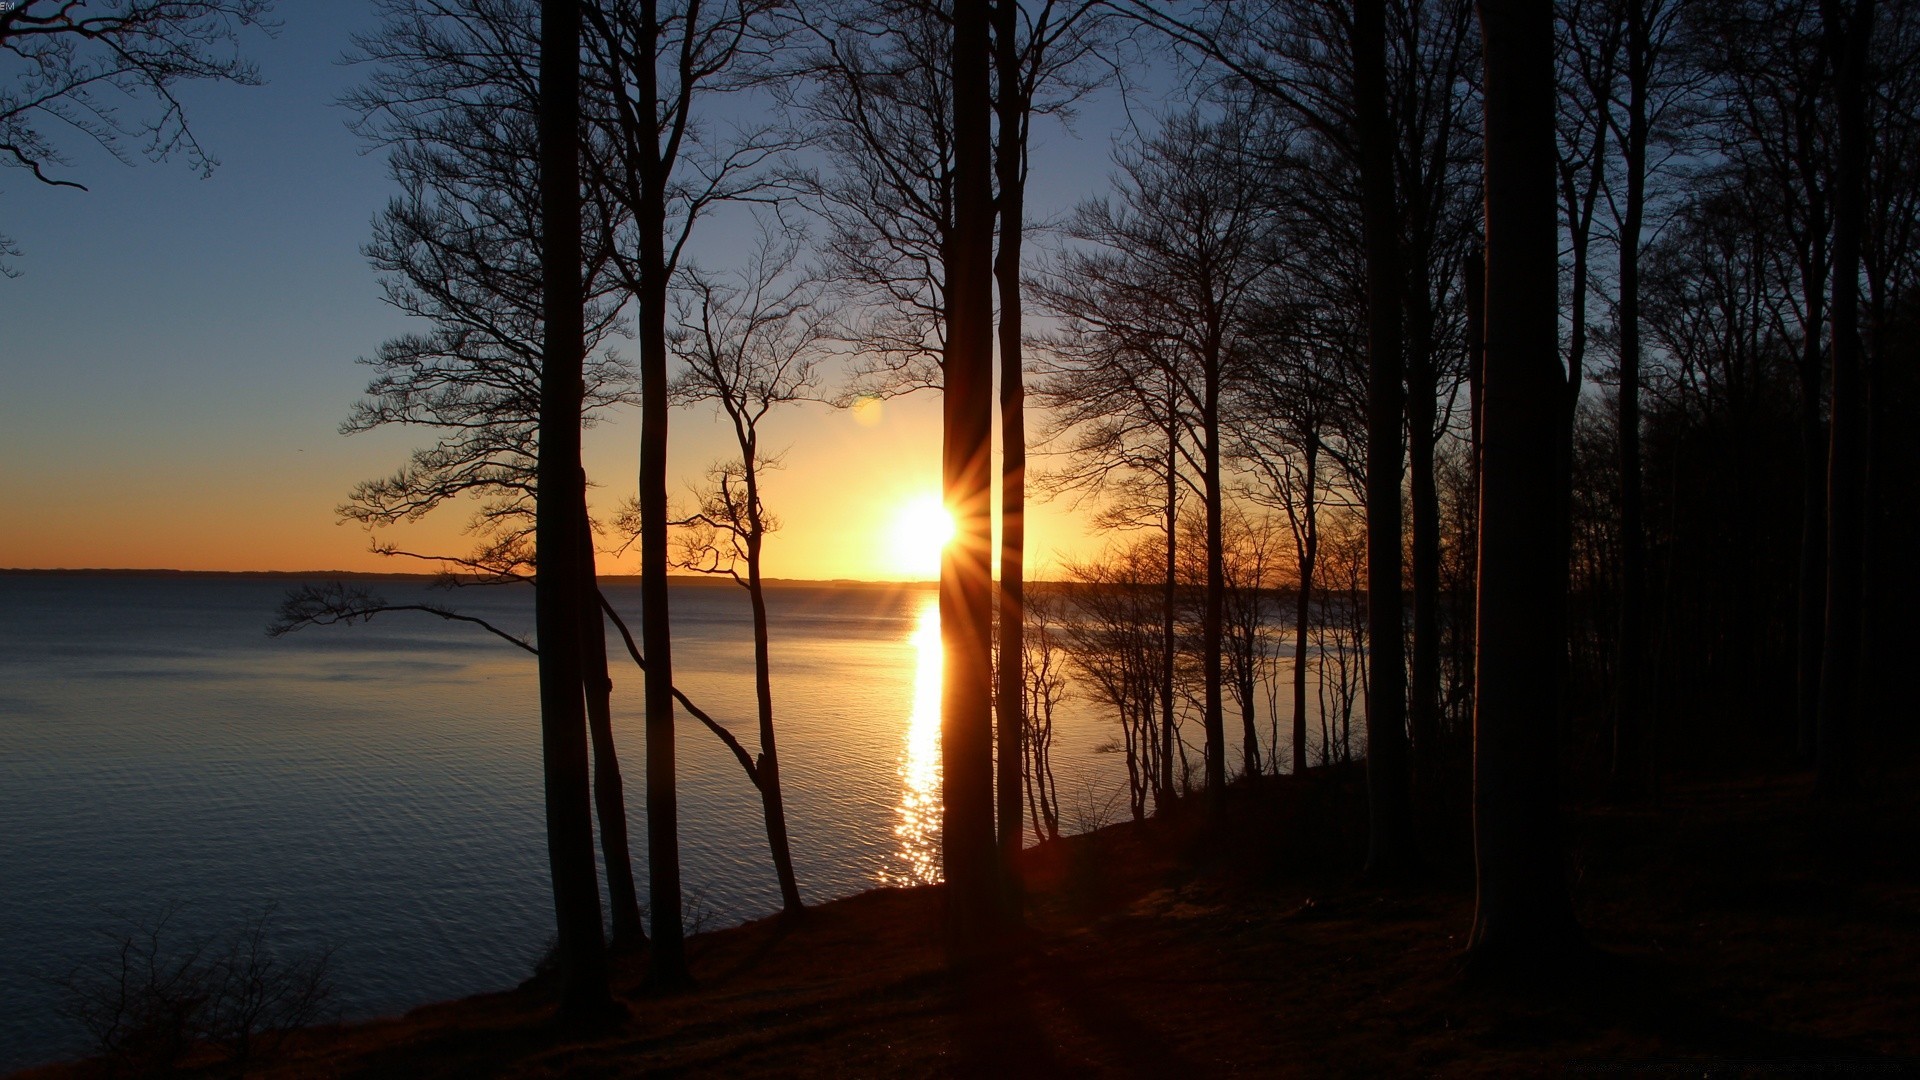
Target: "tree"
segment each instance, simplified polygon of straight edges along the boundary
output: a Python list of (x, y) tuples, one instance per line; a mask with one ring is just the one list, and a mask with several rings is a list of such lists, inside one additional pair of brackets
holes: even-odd
[(1650, 765), (1645, 748), (1648, 705), (1646, 628), (1647, 554), (1643, 514), (1640, 392), (1641, 388), (1640, 257), (1648, 203), (1649, 145), (1666, 113), (1678, 96), (1672, 73), (1681, 6), (1678, 0), (1623, 0), (1620, 70), (1625, 92), (1624, 117), (1608, 109), (1609, 121), (1620, 149), (1625, 191), (1619, 208), (1617, 329), (1619, 359), (1618, 428), (1621, 595), (1611, 776), (1630, 791), (1643, 785)]
[(697, 111), (708, 96), (752, 87), (761, 75), (761, 63), (778, 41), (769, 26), (775, 0), (686, 0), (662, 17), (658, 0), (622, 0), (605, 6), (587, 6), (587, 90), (596, 103), (590, 167), (596, 193), (623, 212), (601, 211), (613, 266), (637, 306), (642, 404), (638, 497), (645, 694), (650, 913), (654, 926), (648, 980), (661, 991), (683, 988), (691, 982), (685, 959), (679, 852), (668, 578), (667, 441), (668, 436), (667, 317), (669, 284), (699, 218), (719, 202), (758, 197), (773, 183), (762, 167), (790, 144), (769, 125), (737, 127), (726, 141), (715, 141)]
[(778, 524), (760, 497), (763, 471), (778, 465), (778, 457), (762, 450), (760, 424), (776, 406), (802, 400), (817, 390), (819, 362), (830, 316), (819, 307), (817, 287), (792, 271), (798, 248), (764, 239), (736, 284), (729, 285), (696, 271), (683, 275), (680, 327), (670, 344), (686, 367), (669, 389), (675, 404), (714, 402), (724, 413), (735, 435), (740, 458), (714, 467), (685, 539), (681, 565), (701, 572), (726, 574), (747, 591), (752, 608), (759, 756), (750, 775), (761, 795), (767, 834), (786, 915), (799, 915), (803, 909), (789, 846), (774, 725), (767, 608), (762, 575), (762, 552), (766, 537)]
[(949, 944), (957, 963), (975, 962), (999, 935), (1005, 923), (1003, 880), (996, 848), (992, 729), (991, 590), (992, 241), (993, 237), (989, 73), (989, 14), (987, 0), (955, 0), (952, 17), (953, 235), (945, 256), (947, 341), (943, 369), (943, 492), (956, 526), (954, 539), (943, 552), (939, 603), (945, 659), (942, 699), (943, 847), (947, 888)]
[(1406, 874), (1415, 859), (1411, 818), (1402, 627), (1401, 483), (1404, 447), (1402, 432), (1404, 366), (1402, 309), (1399, 301), (1404, 254), (1397, 233), (1392, 127), (1386, 104), (1385, 0), (1357, 0), (1349, 43), (1353, 54), (1354, 134), (1360, 179), (1368, 296), (1367, 527), (1368, 534), (1369, 662), (1367, 749), (1370, 828), (1367, 873), (1375, 878)]
[(557, 919), (563, 1017), (574, 1023), (597, 1023), (612, 1011), (595, 872), (579, 635), (588, 600), (581, 569), (584, 485), (580, 462), (580, 414), (583, 401), (584, 299), (580, 274), (582, 221), (579, 174), (580, 85), (579, 6), (572, 0), (543, 0), (541, 14), (539, 117), (542, 294), (544, 298), (535, 525), (536, 558), (543, 571), (536, 580), (536, 625), (542, 644), (539, 679), (549, 852)]
[[(1161, 472), (1166, 485), (1184, 484), (1203, 500), (1205, 562), (1201, 668), (1207, 788), (1217, 794), (1226, 781), (1222, 657), (1227, 581), (1222, 550), (1226, 497), (1226, 411), (1241, 369), (1249, 360), (1246, 317), (1255, 288), (1267, 270), (1275, 218), (1266, 190), (1235, 147), (1238, 117), (1209, 122), (1191, 114), (1170, 118), (1157, 134), (1122, 154), (1119, 197), (1082, 204), (1068, 233), (1099, 248), (1069, 255), (1038, 291), (1052, 310), (1068, 319), (1068, 331), (1080, 338), (1076, 377), (1046, 390), (1046, 399), (1079, 398), (1067, 417), (1086, 429), (1080, 455), (1091, 464), (1118, 450), (1122, 459)], [(1164, 465), (1145, 454), (1137, 438), (1156, 428), (1164, 429)]]
[[(0, 54), (11, 58), (17, 70), (0, 89), (0, 167), (20, 168), (45, 185), (86, 190), (84, 185), (59, 173), (71, 161), (56, 143), (53, 131), (73, 130), (125, 164), (139, 155), (159, 162), (179, 154), (207, 176), (217, 163), (196, 138), (177, 90), (181, 84), (198, 81), (259, 85), (258, 68), (238, 54), (242, 36), (250, 31), (273, 32), (272, 0), (125, 0), (102, 12), (64, 0), (15, 0), (0, 7)], [(4, 259), (21, 254), (10, 238), (0, 233), (0, 276), (13, 276)]]
[(1556, 488), (1562, 376), (1557, 354), (1558, 327), (1552, 9), (1529, 0), (1478, 0), (1485, 66), (1486, 318), (1474, 737), (1476, 910), (1468, 951), (1476, 968), (1496, 973), (1524, 969), (1553, 972), (1578, 939), (1563, 871), (1557, 815), (1557, 718), (1563, 688), (1566, 568), (1557, 539), (1565, 534)]
[[(426, 426), (440, 433), (433, 445), (414, 452), (402, 470), (355, 486), (341, 515), (375, 530), (418, 519), (449, 502), (469, 497), (480, 504), (468, 525), (479, 546), (462, 559), (375, 547), (386, 554), (427, 559), (491, 582), (531, 582), (538, 451), (537, 432), (544, 320), (538, 157), (537, 10), (531, 3), (473, 0), (447, 5), (390, 0), (381, 30), (358, 38), (353, 61), (376, 66), (366, 83), (347, 95), (355, 132), (389, 152), (389, 169), (404, 192), (376, 218), (374, 238), (363, 249), (381, 276), (382, 296), (395, 309), (430, 323), (430, 330), (388, 340), (368, 363), (378, 374), (341, 429), (350, 435), (390, 424)], [(580, 543), (588, 547), (579, 565), (590, 602), (582, 610), (581, 650), (594, 764), (594, 791), (615, 948), (631, 948), (645, 941), (628, 849), (623, 786), (613, 739), (604, 625), (593, 575), (592, 532), (582, 496)], [(605, 346), (618, 331), (621, 298), (597, 221), (582, 246), (584, 424), (593, 425), (608, 409), (633, 402), (633, 371)]]
[(1369, 672), (1368, 705), (1369, 874), (1390, 877), (1408, 870), (1414, 858), (1406, 719), (1406, 676), (1402, 638), (1403, 604), (1401, 514), (1404, 445), (1403, 266), (1394, 166), (1395, 136), (1387, 101), (1387, 14), (1385, 0), (1362, 0), (1351, 6), (1321, 1), (1244, 3), (1210, 0), (1200, 17), (1185, 18), (1156, 4), (1128, 3), (1125, 10), (1223, 70), (1232, 82), (1283, 112), (1323, 141), (1357, 174), (1367, 282), (1368, 402), (1366, 484), (1368, 510)]
[(1816, 748), (1820, 792), (1829, 799), (1847, 795), (1854, 785), (1854, 743), (1859, 726), (1864, 579), (1861, 564), (1866, 548), (1867, 417), (1860, 327), (1860, 274), (1869, 134), (1866, 127), (1868, 64), (1875, 13), (1873, 0), (1821, 0), (1821, 22), (1834, 67), (1834, 95), (1838, 116), (1833, 205), (1834, 221), (1831, 320), (1831, 416), (1828, 458), (1827, 597)]
[(1826, 70), (1829, 63), (1813, 0), (1757, 0), (1748, 4), (1694, 10), (1694, 34), (1685, 61), (1703, 76), (1699, 124), (1727, 177), (1774, 210), (1774, 231), (1788, 241), (1793, 274), (1782, 294), (1797, 297), (1792, 309), (1799, 340), (1797, 359), (1801, 493), (1801, 519), (1796, 596), (1796, 723), (1799, 754), (1810, 761), (1814, 752), (1825, 607), (1826, 473), (1825, 330), (1831, 251), (1832, 86)]
[[(1022, 255), (1025, 227), (1025, 191), (1031, 123), (1036, 112), (1061, 109), (1090, 85), (1073, 75), (1098, 42), (1100, 0), (1045, 0), (1032, 7), (1018, 0), (995, 0), (993, 21), (996, 133), (995, 169), (998, 228), (994, 267), (999, 302), (998, 335), (1002, 453), (997, 642), (1000, 656), (1025, 659), (1025, 518), (1027, 455), (1023, 351)], [(1020, 807), (1025, 746), (1025, 706), (1030, 678), (1019, 665), (1003, 665), (997, 675), (996, 714), (998, 810), (997, 825), (1003, 861), (1014, 874), (1022, 836)], [(1039, 101), (1036, 96), (1053, 83), (1065, 86), (1062, 101)]]

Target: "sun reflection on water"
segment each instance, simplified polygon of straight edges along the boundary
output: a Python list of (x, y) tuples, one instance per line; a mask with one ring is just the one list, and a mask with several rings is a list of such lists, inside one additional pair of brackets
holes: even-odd
[(893, 885), (915, 885), (941, 881), (940, 834), (941, 812), (940, 713), (943, 652), (937, 599), (929, 595), (921, 609), (910, 641), (916, 650), (916, 668), (913, 703), (898, 771), (901, 781), (901, 796), (896, 812), (894, 832), (899, 842), (894, 865), (881, 872), (881, 881)]

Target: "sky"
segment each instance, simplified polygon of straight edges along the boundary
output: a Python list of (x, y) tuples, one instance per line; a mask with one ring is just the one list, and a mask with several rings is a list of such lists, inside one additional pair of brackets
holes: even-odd
[[(360, 253), (374, 216), (395, 191), (380, 153), (368, 153), (335, 101), (366, 72), (340, 62), (354, 35), (377, 25), (370, 3), (283, 3), (279, 35), (247, 43), (265, 86), (186, 85), (181, 93), (197, 137), (221, 163), (208, 179), (182, 160), (126, 166), (64, 132), (59, 143), (86, 192), (38, 185), (22, 170), (0, 170), (0, 229), (23, 250), (0, 294), (0, 567), (402, 572), (433, 568), (373, 554), (365, 528), (340, 521), (336, 509), (356, 481), (390, 474), (429, 433), (395, 427), (345, 438), (337, 430), (370, 376), (355, 360), (416, 325), (380, 301), (374, 273)], [(925, 392), (856, 414), (822, 405), (797, 405), (767, 421), (763, 442), (785, 450), (785, 468), (767, 477), (765, 498), (783, 526), (768, 542), (765, 573), (778, 578), (931, 578), (934, 554), (901, 533), (939, 488), (939, 398)], [(1087, 102), (1072, 130), (1037, 126), (1031, 215), (1045, 219), (1106, 188), (1119, 101)], [(634, 493), (639, 419), (631, 410), (586, 433), (586, 461), (598, 512)], [(686, 502), (689, 483), (729, 452), (730, 433), (705, 406), (676, 410), (670, 423), (671, 497)], [(1044, 577), (1059, 555), (1079, 556), (1098, 546), (1081, 519), (1060, 504), (1035, 503), (1028, 513), (1029, 573)], [(461, 555), (470, 549), (464, 503), (377, 536), (407, 550)], [(691, 247), (703, 268), (727, 270), (720, 258), (743, 245), (718, 231)], [(601, 555), (601, 572), (634, 572), (636, 557)]]

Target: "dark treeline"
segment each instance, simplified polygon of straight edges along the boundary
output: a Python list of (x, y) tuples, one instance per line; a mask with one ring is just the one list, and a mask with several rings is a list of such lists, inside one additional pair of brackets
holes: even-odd
[[(958, 529), (942, 565), (946, 885), (955, 961), (990, 958), (1020, 917), (1019, 847), (1062, 831), (1048, 755), (1055, 707), (1071, 692), (1110, 710), (1134, 817), (1231, 814), (1230, 785), (1365, 760), (1369, 881), (1392, 885), (1474, 858), (1479, 904), (1471, 951), (1491, 971), (1564, 958), (1576, 940), (1556, 832), (1561, 789), (1651, 805), (1674, 770), (1811, 766), (1828, 814), (1859, 806), (1910, 742), (1900, 684), (1920, 590), (1903, 560), (1920, 519), (1912, 413), (1920, 397), (1920, 4), (1874, 0), (381, 0), (382, 25), (355, 45), (367, 78), (346, 103), (368, 144), (385, 149), (397, 191), (365, 247), (387, 300), (421, 324), (366, 359), (376, 376), (342, 430), (418, 424), (436, 441), (350, 494), (342, 515), (380, 530), (459, 502), (473, 508), (471, 553), (380, 551), (437, 562), (453, 584), (534, 583), (540, 687), (564, 1011), (583, 1022), (608, 1015), (596, 827), (614, 947), (646, 949), (655, 989), (687, 986), (678, 864), (673, 718), (684, 712), (724, 741), (757, 791), (786, 912), (803, 912), (785, 821), (760, 556), (779, 519), (763, 502), (761, 420), (790, 402), (934, 389), (944, 395), (943, 486)], [(181, 79), (253, 80), (225, 46), (268, 13), (264, 2), (152, 5), (148, 23), (107, 23), (124, 66), (99, 58), (67, 7), (25, 1), (0, 8), (0, 45), (35, 58), (48, 81), (32, 100), (0, 95), (0, 140), (37, 180), (63, 184), (48, 125), (82, 115), (95, 78), (162, 105)], [(732, 576), (755, 607), (756, 753), (673, 685), (667, 571), (672, 567)], [(1113, 135), (1112, 185), (1040, 227), (1026, 203), (1033, 130), (1096, 94), (1138, 94), (1136, 72), (1174, 88)], [(647, 927), (633, 882), (610, 703), (608, 630), (644, 673)], [(578, 451), (581, 425), (636, 406), (642, 422), (638, 485), (618, 520), (593, 521)], [(1028, 497), (1077, 500), (1113, 542), (1062, 571), (1067, 585), (1025, 587), (1024, 512)], [(689, 511), (668, 504), (672, 407), (718, 407), (737, 439)], [(473, 622), (443, 604), (399, 605), (342, 585), (289, 596), (280, 629), (408, 609)], [(637, 634), (597, 591), (594, 553), (637, 543), (643, 596)], [(700, 228), (716, 215), (756, 216), (766, 236), (746, 267), (701, 266)], [(176, 106), (166, 105), (151, 149), (205, 160)], [(133, 129), (80, 125), (113, 151)]]

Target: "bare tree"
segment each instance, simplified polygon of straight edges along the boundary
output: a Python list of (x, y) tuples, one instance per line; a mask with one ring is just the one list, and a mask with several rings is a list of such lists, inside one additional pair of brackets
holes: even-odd
[[(0, 7), (0, 52), (14, 69), (0, 85), (0, 167), (20, 168), (45, 185), (86, 190), (85, 185), (61, 174), (71, 162), (56, 142), (56, 131), (76, 133), (126, 164), (141, 156), (158, 161), (179, 155), (207, 176), (218, 163), (197, 140), (178, 92), (182, 84), (199, 81), (258, 86), (258, 69), (238, 53), (241, 40), (249, 31), (273, 32), (272, 0), (124, 0), (101, 10), (67, 0), (14, 0)], [(11, 239), (0, 233), (0, 276), (14, 276), (4, 259), (21, 254)]]
[(1868, 65), (1875, 14), (1874, 0), (1821, 0), (1821, 23), (1834, 64), (1834, 95), (1838, 117), (1833, 204), (1834, 219), (1831, 324), (1831, 414), (1828, 464), (1827, 567), (1826, 612), (1816, 747), (1820, 791), (1829, 798), (1845, 796), (1855, 783), (1854, 738), (1859, 727), (1863, 601), (1862, 557), (1865, 552), (1867, 421), (1860, 327), (1860, 288), (1869, 134), (1866, 128)]
[[(1220, 671), (1226, 582), (1221, 542), (1226, 501), (1225, 444), (1222, 421), (1238, 364), (1245, 362), (1246, 312), (1256, 285), (1266, 271), (1274, 208), (1245, 160), (1234, 154), (1234, 118), (1211, 124), (1191, 115), (1169, 119), (1161, 132), (1119, 158), (1123, 172), (1118, 199), (1084, 203), (1069, 228), (1069, 235), (1099, 247), (1068, 256), (1039, 294), (1078, 333), (1096, 337), (1094, 354), (1132, 359), (1135, 368), (1086, 371), (1093, 382), (1117, 382), (1105, 399), (1128, 411), (1120, 417), (1163, 417), (1178, 436), (1167, 438), (1168, 480), (1179, 475), (1201, 498), (1205, 515), (1206, 594), (1202, 650), (1207, 786), (1215, 793), (1225, 785), (1224, 712)], [(1140, 430), (1137, 421), (1122, 419), (1116, 429), (1094, 414), (1087, 431), (1095, 448)], [(1073, 391), (1064, 386), (1048, 391), (1053, 398)]]
[[(365, 252), (381, 275), (383, 298), (400, 312), (429, 322), (429, 330), (389, 340), (368, 363), (377, 375), (341, 430), (348, 435), (398, 423), (434, 429), (439, 437), (393, 475), (357, 484), (340, 513), (375, 530), (419, 519), (448, 503), (469, 499), (479, 504), (468, 525), (479, 546), (465, 557), (444, 558), (381, 544), (375, 550), (452, 567), (442, 583), (531, 581), (533, 505), (537, 489), (538, 417), (544, 316), (537, 144), (537, 9), (525, 0), (468, 0), (452, 5), (389, 0), (380, 31), (358, 37), (351, 60), (373, 66), (367, 82), (346, 96), (358, 134), (389, 152), (389, 168), (403, 192), (380, 214)], [(623, 786), (612, 731), (604, 623), (596, 600), (580, 611), (583, 672), (594, 759), (594, 793), (616, 948), (631, 948), (645, 941), (628, 852)], [(617, 332), (621, 298), (596, 226), (582, 251), (584, 424), (591, 425), (609, 408), (634, 402), (632, 370), (605, 346)], [(584, 494), (579, 505), (582, 574), (594, 598), (592, 534)]]
[(1066, 632), (1064, 597), (1057, 586), (1043, 586), (1027, 591), (1024, 609), (1027, 624), (1021, 640), (1027, 656), (1022, 666), (1025, 722), (1021, 728), (1023, 760), (1022, 778), (1028, 810), (1037, 841), (1060, 839), (1060, 799), (1052, 766), (1055, 711), (1068, 692), (1067, 655), (1062, 636)]
[(1557, 715), (1564, 679), (1566, 563), (1557, 540), (1566, 532), (1556, 491), (1562, 377), (1557, 348), (1558, 324), (1552, 9), (1533, 0), (1478, 0), (1485, 63), (1486, 333), (1474, 748), (1475, 921), (1468, 948), (1476, 968), (1496, 972), (1524, 969), (1552, 972), (1578, 940), (1561, 859), (1557, 798)]
[(667, 570), (669, 559), (667, 494), (668, 352), (666, 327), (669, 285), (698, 220), (718, 202), (765, 197), (774, 181), (765, 167), (791, 143), (771, 125), (736, 127), (723, 140), (701, 121), (700, 107), (712, 96), (756, 86), (779, 39), (772, 22), (775, 0), (682, 0), (662, 14), (660, 0), (622, 0), (588, 9), (586, 93), (597, 103), (590, 172), (595, 191), (624, 214), (602, 211), (613, 266), (637, 305), (642, 403), (639, 490), (643, 650), (646, 656), (645, 696), (650, 914), (654, 925), (648, 979), (659, 990), (676, 990), (690, 984), (684, 949), (673, 716), (674, 712)]
[(724, 282), (694, 270), (682, 275), (679, 327), (670, 340), (672, 351), (686, 365), (669, 390), (675, 404), (714, 403), (725, 416), (735, 436), (739, 459), (714, 466), (696, 512), (687, 520), (681, 565), (700, 572), (725, 574), (748, 591), (752, 610), (759, 751), (752, 776), (762, 798), (766, 827), (785, 912), (792, 917), (803, 910), (789, 846), (774, 725), (767, 608), (762, 572), (763, 543), (779, 523), (763, 504), (761, 481), (765, 470), (778, 466), (778, 456), (762, 447), (760, 425), (777, 406), (803, 400), (815, 394), (830, 314), (819, 305), (817, 286), (793, 270), (798, 246), (767, 236), (735, 283)]
[(1066, 613), (1061, 639), (1084, 696), (1115, 711), (1128, 782), (1129, 809), (1135, 821), (1145, 819), (1151, 801), (1164, 807), (1172, 792), (1166, 791), (1162, 776), (1171, 774), (1171, 764), (1164, 756), (1169, 748), (1160, 739), (1161, 660), (1166, 651), (1156, 619), (1159, 598), (1156, 594), (1164, 544), (1150, 537), (1110, 548), (1092, 560), (1065, 565)]

